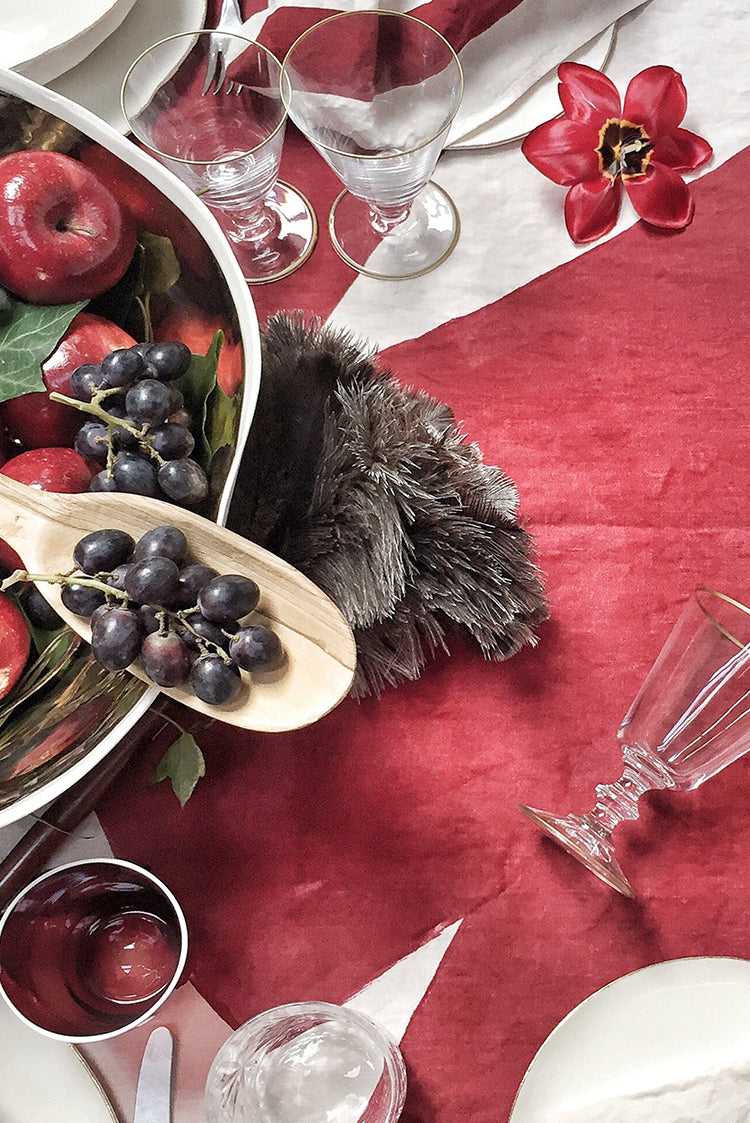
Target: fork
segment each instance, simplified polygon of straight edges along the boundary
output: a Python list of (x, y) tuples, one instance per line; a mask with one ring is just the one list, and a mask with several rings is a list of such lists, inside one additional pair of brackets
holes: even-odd
[[(226, 55), (228, 44), (226, 37), (222, 36), (221, 32), (237, 32), (242, 28), (243, 20), (239, 6), (239, 0), (223, 0), (216, 32), (210, 35), (205, 81), (202, 91), (202, 96), (207, 93), (212, 83), (216, 78), (216, 85), (213, 92), (217, 93), (224, 81), (227, 66)], [(231, 80), (226, 91), (230, 92), (233, 85)]]

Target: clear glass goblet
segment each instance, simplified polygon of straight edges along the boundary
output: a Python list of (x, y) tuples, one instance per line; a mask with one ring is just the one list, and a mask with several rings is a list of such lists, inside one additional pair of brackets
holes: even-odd
[(207, 1077), (204, 1112), (209, 1123), (395, 1123), (401, 1113), (406, 1095), (406, 1073), (403, 1059), (396, 1044), (385, 1030), (358, 1012), (329, 1003), (308, 1001), (283, 1005), (261, 1013), (238, 1028), (218, 1051)]
[(125, 75), (121, 92), (122, 111), (134, 136), (210, 207), (230, 242), (248, 283), (265, 283), (289, 275), (308, 258), (317, 237), (317, 221), (311, 206), (300, 192), (278, 179), (287, 115), (281, 92), (281, 64), (268, 49), (240, 35), (221, 32), (222, 65), (218, 66), (211, 47), (216, 33), (207, 30), (173, 35), (152, 45), (133, 62)]
[(615, 783), (596, 787), (597, 803), (588, 814), (560, 816), (522, 805), (519, 810), (606, 883), (630, 898), (635, 895), (615, 856), (612, 832), (620, 822), (638, 818), (638, 800), (646, 790), (691, 791), (750, 750), (750, 610), (733, 597), (700, 587), (689, 600), (619, 728), (618, 737), (625, 765), (621, 778)]
[(456, 244), (460, 226), (457, 210), (448, 195), (430, 179), (462, 99), (463, 77), (460, 63), (450, 44), (433, 28), (413, 16), (391, 11), (361, 11), (336, 14), (313, 26), (296, 40), (284, 59), (282, 91), (291, 118), (346, 186), (334, 203), (329, 218), (329, 231), (336, 251), (351, 266), (366, 275), (384, 279), (400, 279), (424, 274), (444, 261)]

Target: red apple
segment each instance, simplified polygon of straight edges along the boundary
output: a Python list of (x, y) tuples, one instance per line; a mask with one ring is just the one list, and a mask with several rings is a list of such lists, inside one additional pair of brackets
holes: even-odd
[(14, 601), (0, 592), (0, 699), (8, 694), (22, 673), (29, 655), (30, 647), (30, 634), (24, 616)]
[(185, 304), (168, 313), (156, 328), (157, 339), (161, 341), (178, 340), (186, 344), (193, 354), (206, 354), (216, 330), (223, 330), (224, 340), (219, 356), (217, 375), (218, 384), (228, 397), (233, 397), (243, 379), (244, 368), (242, 347), (234, 338), (230, 325), (218, 316), (210, 316), (194, 305)]
[(111, 351), (135, 345), (136, 340), (111, 321), (83, 310), (74, 317), (65, 333), (53, 352), (41, 365), (42, 375), (48, 390), (73, 397), (69, 377), (77, 367), (88, 363), (97, 364)]
[(0, 405), (0, 420), (7, 428), (9, 435), (28, 449), (33, 449), (57, 446), (72, 446), (76, 435), (85, 419), (84, 414), (75, 408), (50, 399), (44, 391), (25, 394), (9, 399)]
[(0, 158), (0, 283), (22, 299), (32, 303), (49, 304), (67, 303), (92, 298), (111, 288), (126, 271), (135, 251), (135, 231), (112, 194), (95, 173), (70, 157), (53, 151), (21, 150)]
[(17, 569), (21, 569), (25, 568), (22, 560), (14, 549), (4, 540), (0, 538), (0, 568), (6, 570), (10, 573)]
[(40, 490), (62, 493), (79, 493), (86, 492), (92, 475), (100, 469), (100, 465), (91, 465), (72, 448), (51, 447), (26, 451), (12, 458), (0, 469), (0, 473), (18, 481)]
[(107, 183), (123, 209), (138, 229), (170, 238), (182, 264), (187, 263), (200, 278), (211, 278), (215, 271), (212, 255), (206, 243), (193, 225), (180, 209), (146, 178), (101, 145), (91, 144), (81, 152), (81, 161)]

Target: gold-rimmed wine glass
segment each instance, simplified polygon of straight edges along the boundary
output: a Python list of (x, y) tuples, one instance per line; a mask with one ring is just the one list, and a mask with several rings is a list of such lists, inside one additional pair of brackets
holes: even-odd
[(425, 274), (446, 259), (458, 240), (460, 224), (456, 207), (446, 192), (430, 179), (463, 96), (463, 74), (456, 52), (439, 32), (416, 17), (392, 10), (340, 12), (312, 26), (293, 43), (283, 62), (282, 92), (290, 117), (343, 182), (345, 189), (336, 199), (329, 216), (329, 232), (336, 251), (351, 267), (369, 276), (385, 279), (401, 279)]
[(225, 68), (216, 76), (211, 49), (215, 32), (205, 30), (172, 35), (152, 45), (131, 64), (122, 83), (121, 100), (123, 114), (133, 135), (210, 207), (228, 238), (248, 283), (264, 283), (285, 277), (301, 265), (313, 249), (317, 235), (317, 221), (311, 205), (299, 191), (278, 178), (287, 116), (281, 93), (281, 64), (267, 48), (238, 34), (221, 32)]
[(518, 809), (599, 878), (626, 896), (635, 895), (615, 856), (612, 832), (619, 823), (639, 817), (638, 800), (648, 790), (691, 791), (750, 750), (750, 609), (731, 596), (701, 586), (689, 599), (619, 728), (618, 736), (625, 767), (618, 782), (596, 787), (596, 805), (586, 814), (559, 815), (522, 805)]

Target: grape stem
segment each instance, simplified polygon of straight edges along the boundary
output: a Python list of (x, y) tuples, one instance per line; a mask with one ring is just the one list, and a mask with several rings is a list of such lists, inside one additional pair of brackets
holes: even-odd
[(108, 451), (107, 470), (111, 475), (110, 464), (110, 455), (113, 451), (111, 437), (111, 430), (116, 429), (123, 429), (137, 440), (141, 449), (157, 462), (158, 466), (162, 467), (167, 461), (144, 439), (148, 426), (139, 427), (125, 418), (114, 418), (101, 406), (100, 402), (113, 394), (120, 392), (117, 387), (112, 389), (97, 391), (90, 402), (85, 402), (54, 391), (49, 392), (50, 399), (73, 407), (89, 414), (106, 424), (108, 431)]
[[(14, 571), (0, 584), (0, 591), (4, 591), (17, 583), (43, 582), (62, 585), (73, 584), (102, 591), (109, 600), (113, 598), (124, 602), (126, 608), (130, 599), (126, 591), (118, 589), (100, 579), (102, 575), (95, 577), (80, 574), (73, 570), (65, 574), (35, 574), (19, 569)], [(155, 615), (159, 622), (159, 635), (165, 635), (175, 623), (183, 632), (190, 631), (194, 637), (201, 654), (216, 654), (228, 665), (232, 665), (232, 661), (224, 650), (217, 644), (198, 633), (189, 622), (188, 615), (201, 611), (196, 607), (175, 612), (161, 605), (154, 605)], [(223, 634), (232, 639), (232, 635), (222, 629)]]

